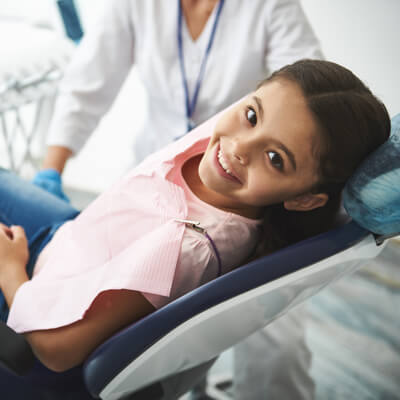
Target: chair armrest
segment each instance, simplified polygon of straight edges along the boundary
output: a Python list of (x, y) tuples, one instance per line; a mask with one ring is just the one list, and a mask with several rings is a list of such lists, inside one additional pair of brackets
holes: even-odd
[(24, 337), (25, 336), (19, 334), (14, 331), (4, 323), (0, 321), (0, 368), (2, 367), (19, 375), (24, 375), (32, 368), (35, 360), (35, 357), (30, 346)]

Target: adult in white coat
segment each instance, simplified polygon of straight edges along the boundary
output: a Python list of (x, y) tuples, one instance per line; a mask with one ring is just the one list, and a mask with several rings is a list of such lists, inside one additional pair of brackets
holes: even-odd
[[(95, 22), (89, 27), (72, 60), (61, 84), (55, 110), (48, 137), (48, 149), (43, 166), (33, 182), (63, 198), (60, 176), (67, 160), (81, 149), (103, 116), (111, 106), (131, 68), (135, 66), (146, 91), (148, 100), (148, 117), (141, 134), (137, 135), (134, 151), (134, 158), (137, 163), (147, 155), (186, 133), (191, 126), (199, 124), (254, 89), (258, 82), (278, 68), (301, 58), (322, 58), (319, 44), (297, 0), (105, 0), (103, 8)], [(307, 373), (290, 375), (283, 381), (288, 365), (309, 365), (309, 355), (302, 352), (302, 362), (292, 361), (301, 355), (291, 350), (292, 336), (285, 334), (286, 328), (279, 329), (279, 335), (274, 334), (272, 355), (268, 328), (237, 348), (235, 362), (237, 399), (310, 398), (313, 387)], [(269, 375), (274, 380), (279, 372), (279, 386), (294, 387), (289, 397), (271, 397), (275, 383), (263, 385)], [(261, 377), (261, 382), (254, 382), (252, 374), (254, 366)], [(303, 384), (308, 388), (304, 397), (300, 395), (304, 390), (297, 391), (296, 387)], [(288, 317), (277, 322), (283, 325)], [(133, 124), (135, 110), (131, 110)]]

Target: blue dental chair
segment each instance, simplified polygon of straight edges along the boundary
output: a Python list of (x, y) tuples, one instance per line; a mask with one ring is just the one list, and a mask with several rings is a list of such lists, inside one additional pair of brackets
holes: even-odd
[(0, 325), (0, 384), (1, 399), (42, 399), (79, 400), (96, 398), (141, 400), (176, 399), (197, 382), (220, 353), (274, 320), (287, 311), (345, 275), (351, 273), (379, 254), (385, 246), (385, 240), (400, 233), (400, 114), (392, 120), (392, 133), (390, 139), (367, 159), (350, 180), (344, 191), (344, 204), (353, 220), (345, 213), (339, 214), (337, 227), (325, 233), (300, 242), (252, 262), (196, 289), (121, 331), (101, 345), (83, 365), (62, 373), (55, 373), (48, 370), (36, 360), (23, 338), (4, 325)]

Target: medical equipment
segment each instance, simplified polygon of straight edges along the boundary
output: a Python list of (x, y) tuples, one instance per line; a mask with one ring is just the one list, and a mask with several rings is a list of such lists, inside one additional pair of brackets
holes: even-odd
[[(58, 83), (71, 56), (74, 48), (73, 44), (55, 31), (49, 28), (47, 23), (37, 24), (27, 21), (22, 17), (0, 16), (0, 45), (2, 49), (2, 60), (8, 60), (0, 65), (0, 107), (1, 155), (2, 165), (23, 175), (28, 175), (29, 170), (36, 170), (38, 166), (41, 152), (44, 147), (44, 136), (51, 116)], [(12, 37), (12, 46), (9, 45)]]
[[(5, 370), (0, 373), (0, 384), (3, 392), (17, 399), (28, 393), (30, 399), (39, 399), (39, 389), (59, 399), (88, 399), (92, 398), (115, 399), (167, 399), (168, 390), (175, 390), (175, 398), (191, 386), (190, 378), (199, 377), (195, 373), (197, 368), (205, 370), (220, 353), (280, 316), (341, 277), (352, 272), (379, 254), (385, 246), (380, 237), (361, 227), (343, 212), (338, 216), (337, 227), (325, 233), (290, 246), (272, 254), (256, 260), (198, 288), (121, 331), (101, 345), (88, 359), (84, 365), (60, 374), (50, 372), (37, 362), (25, 376), (19, 377)], [(174, 379), (182, 374), (187, 376), (186, 387), (174, 386)], [(381, 147), (373, 155), (377, 160), (389, 154), (387, 147)], [(0, 360), (10, 368), (14, 368), (9, 354), (0, 354)], [(400, 135), (400, 130), (396, 128), (392, 137), (395, 142)], [(1, 332), (7, 330), (6, 335), (17, 336), (0, 325)], [(400, 233), (400, 219), (392, 220), (397, 227)], [(32, 358), (28, 354), (26, 361), (28, 368)], [(389, 171), (379, 171), (378, 179)], [(385, 208), (385, 196), (382, 196), (381, 206)], [(398, 153), (391, 153), (390, 157), (399, 157)], [(356, 174), (363, 174), (363, 165)], [(397, 188), (400, 182), (391, 182)], [(390, 196), (390, 201), (400, 201)], [(366, 164), (370, 170), (370, 158)], [(362, 201), (369, 202), (368, 195)], [(393, 126), (400, 120), (398, 115)]]
[[(9, 168), (17, 172), (21, 172), (22, 166), (28, 162), (36, 167), (36, 162), (35, 158), (32, 154), (32, 142), (37, 136), (39, 132), (44, 130), (44, 123), (48, 118), (44, 115), (48, 110), (49, 104), (55, 93), (55, 84), (60, 79), (61, 73), (60, 69), (54, 65), (43, 71), (35, 74), (31, 74), (25, 77), (19, 78), (9, 76), (2, 84), (0, 88), (0, 116), (3, 138), (7, 151)], [(22, 116), (24, 107), (29, 105), (35, 107), (33, 123), (28, 124)], [(16, 144), (19, 136), (25, 142), (23, 154), (18, 156), (16, 153)]]

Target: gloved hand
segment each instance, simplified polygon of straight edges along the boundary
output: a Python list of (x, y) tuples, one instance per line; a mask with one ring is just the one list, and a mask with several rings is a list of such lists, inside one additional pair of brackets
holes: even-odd
[(45, 169), (38, 172), (35, 176), (32, 182), (35, 185), (42, 188), (50, 193), (67, 202), (70, 203), (70, 201), (63, 191), (62, 186), (61, 176), (59, 172), (55, 169), (49, 168), (50, 169)]

